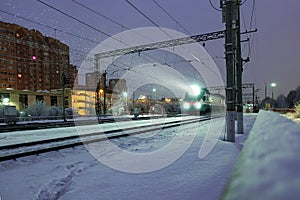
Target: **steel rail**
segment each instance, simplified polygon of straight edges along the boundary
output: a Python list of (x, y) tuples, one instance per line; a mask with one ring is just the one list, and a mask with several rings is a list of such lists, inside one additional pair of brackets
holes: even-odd
[[(31, 142), (16, 144), (1, 146), (0, 149), (3, 152), (8, 152), (0, 156), (0, 161), (10, 160), (33, 155), (37, 155), (48, 152), (62, 150), (60, 149), (73, 148), (81, 145), (103, 141), (109, 139), (113, 139), (118, 138), (141, 134), (157, 130), (165, 129), (188, 124), (195, 123), (212, 119), (211, 117), (204, 117), (202, 118), (190, 119), (182, 120), (178, 120), (170, 122), (156, 124), (150, 125), (145, 125), (137, 127), (132, 127), (120, 129), (115, 129), (107, 131), (91, 133), (83, 135), (79, 135), (73, 136), (63, 137)], [(24, 150), (24, 149), (32, 146), (32, 149)], [(129, 133), (122, 133), (130, 131), (133, 131)], [(12, 152), (16, 150), (18, 152)]]

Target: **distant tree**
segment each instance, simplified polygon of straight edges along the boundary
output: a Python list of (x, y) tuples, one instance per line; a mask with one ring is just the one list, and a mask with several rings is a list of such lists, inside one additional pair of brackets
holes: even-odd
[(289, 108), (293, 108), (294, 106), (297, 93), (296, 90), (292, 90), (288, 93), (287, 98), (287, 103)]
[(48, 116), (53, 116), (57, 117), (58, 116), (62, 116), (62, 111), (59, 107), (55, 106), (51, 106), (48, 110)]
[(298, 103), (300, 100), (300, 87), (299, 85), (296, 89), (296, 95), (294, 103)]
[(288, 107), (287, 98), (282, 94), (278, 96), (277, 101), (277, 107), (280, 108), (287, 108)]
[(79, 115), (77, 111), (75, 109), (71, 108), (66, 108), (65, 111), (66, 118), (67, 117), (69, 118), (76, 117)]
[(270, 104), (271, 106), (271, 108), (277, 107), (277, 103), (276, 100), (273, 99), (269, 97), (265, 97), (267, 98), (263, 99), (260, 105), (260, 108), (266, 108), (266, 104)]
[(33, 117), (41, 117), (48, 116), (48, 109), (44, 103), (43, 101), (37, 101), (33, 103), (27, 107), (24, 111), (25, 112), (28, 117), (29, 115)]

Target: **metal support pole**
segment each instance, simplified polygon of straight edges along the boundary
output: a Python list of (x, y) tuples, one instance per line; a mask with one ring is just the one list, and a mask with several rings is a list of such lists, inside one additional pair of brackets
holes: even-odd
[(65, 106), (65, 81), (66, 79), (64, 71), (64, 65), (63, 63), (62, 78), (62, 107), (63, 117), (63, 121), (66, 122), (67, 120), (66, 121)]
[(265, 90), (265, 98), (263, 99), (266, 99), (267, 95), (267, 87), (266, 82), (264, 82)]
[(253, 83), (252, 92), (252, 97), (253, 109), (253, 113), (254, 111), (255, 97), (255, 87)]
[(227, 133), (227, 141), (235, 142), (235, 99), (236, 101), (235, 94), (235, 58), (236, 42), (237, 44), (236, 37), (236, 20), (235, 16), (237, 3), (237, 0), (225, 0), (225, 8), (224, 6), (226, 27), (225, 36), (225, 45), (226, 67), (226, 91), (227, 111), (226, 115)]
[(243, 101), (242, 79), (242, 70), (243, 61), (241, 55), (241, 45), (240, 26), (240, 9), (238, 4), (236, 7), (236, 20), (237, 18), (236, 25), (236, 35), (237, 39), (236, 60), (237, 61), (236, 66), (236, 77), (237, 97), (237, 134), (242, 134), (244, 133), (243, 116)]
[(103, 105), (103, 113), (105, 117), (107, 111), (106, 108), (106, 95), (107, 91), (106, 80), (107, 73), (105, 69), (103, 76), (104, 81), (103, 79), (104, 84), (103, 93), (104, 94), (103, 97), (103, 102), (104, 100)]

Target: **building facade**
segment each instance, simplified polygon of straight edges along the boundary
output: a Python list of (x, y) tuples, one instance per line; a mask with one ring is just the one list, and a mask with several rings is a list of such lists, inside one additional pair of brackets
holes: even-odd
[(37, 30), (30, 30), (15, 24), (6, 23), (0, 21), (0, 82), (1, 80), (0, 88), (10, 88), (16, 90), (43, 91), (48, 91), (62, 88), (62, 80), (63, 74), (69, 81), (65, 86), (70, 88), (73, 86), (77, 73), (76, 66), (70, 65), (69, 52), (69, 47), (58, 40), (50, 37), (44, 36)]
[(64, 103), (64, 107), (67, 108), (71, 108), (72, 106), (72, 90), (69, 88), (65, 90), (64, 101), (63, 100), (62, 90), (60, 89), (48, 91), (41, 91), (35, 92), (37, 91), (22, 90), (4, 89), (0, 88), (0, 106), (7, 105), (9, 105), (16, 106), (17, 110), (22, 111), (34, 102), (39, 101), (40, 101), (44, 102), (47, 107), (54, 106), (56, 106), (62, 108)]

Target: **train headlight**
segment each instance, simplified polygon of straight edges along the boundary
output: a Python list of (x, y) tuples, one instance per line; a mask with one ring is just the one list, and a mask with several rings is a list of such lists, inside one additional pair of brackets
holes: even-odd
[(194, 106), (196, 109), (200, 109), (201, 107), (201, 103), (200, 102), (196, 102), (194, 105)]
[(187, 110), (190, 108), (190, 104), (186, 102), (183, 103), (183, 107), (186, 111)]

